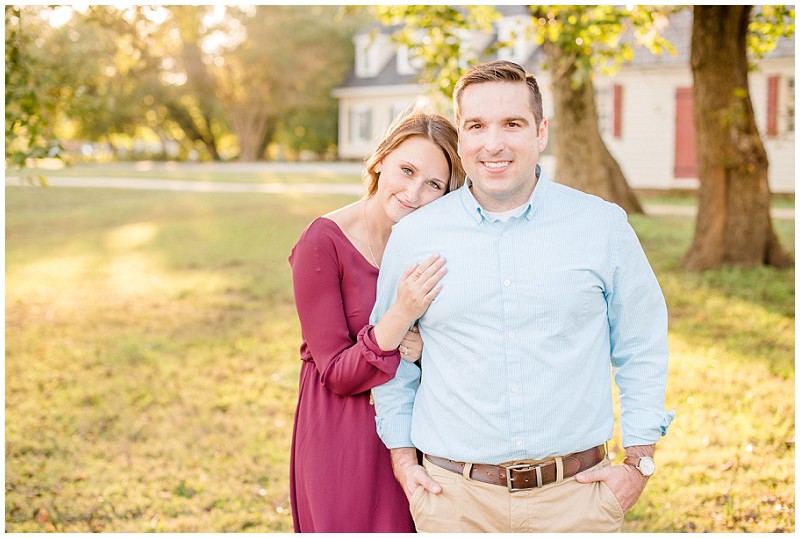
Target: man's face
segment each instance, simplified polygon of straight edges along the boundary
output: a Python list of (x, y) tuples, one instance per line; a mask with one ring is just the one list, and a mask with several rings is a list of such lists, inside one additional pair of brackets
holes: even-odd
[(467, 86), (462, 93), (459, 107), (460, 117), (458, 128), (459, 134), (459, 155), (469, 178), (473, 181), (472, 191), (479, 203), (486, 209), (492, 211), (504, 211), (513, 209), (526, 203), (532, 192), (536, 182), (535, 169), (540, 154), (545, 148), (547, 141), (547, 119), (543, 120), (538, 129), (530, 103), (529, 91), (525, 82), (486, 82)]

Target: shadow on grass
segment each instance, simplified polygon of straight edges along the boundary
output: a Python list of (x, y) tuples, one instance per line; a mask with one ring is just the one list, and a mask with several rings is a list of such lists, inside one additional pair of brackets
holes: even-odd
[[(680, 259), (689, 247), (694, 226), (694, 219), (661, 217), (632, 217), (631, 222), (639, 235), (664, 292), (670, 316), (670, 332), (696, 346), (722, 348), (731, 358), (766, 362), (773, 372), (784, 377), (794, 375), (794, 304), (795, 300), (794, 269), (777, 269), (768, 266), (748, 269), (727, 267), (701, 272), (686, 272), (679, 267)], [(793, 252), (794, 238), (793, 222), (776, 222), (776, 230), (786, 248)]]
[[(296, 395), (300, 334), (293, 303), (288, 254), (305, 226), (317, 216), (354, 200), (345, 196), (258, 196), (54, 189), (8, 189), (6, 200), (6, 348), (6, 522), (9, 532), (105, 530), (111, 532), (290, 531), (287, 458)], [(664, 449), (665, 468), (674, 467), (666, 502), (674, 502), (676, 483), (687, 489), (681, 511), (652, 503), (641, 508), (642, 529), (693, 530), (674, 523), (690, 511), (709, 523), (730, 479), (728, 463), (741, 461), (732, 452), (721, 462), (720, 450), (751, 444), (757, 448), (744, 457), (756, 457), (760, 444), (744, 437), (748, 425), (763, 424), (764, 418), (789, 416), (783, 391), (772, 397), (774, 378), (762, 368), (748, 368), (757, 362), (788, 378), (793, 355), (794, 271), (723, 269), (705, 273), (684, 273), (676, 266), (691, 238), (691, 218), (632, 218), (668, 300), (675, 353), (674, 369), (680, 420), (665, 441), (676, 445), (672, 466)], [(766, 495), (754, 481), (735, 485), (759, 502)], [(764, 385), (748, 397), (743, 380), (750, 381), (757, 369)], [(706, 456), (696, 459), (698, 434), (711, 436)], [(698, 476), (714, 482), (714, 489), (691, 490)], [(782, 238), (793, 243), (793, 229), (782, 228)], [(775, 442), (763, 447), (773, 460)], [(726, 391), (730, 401), (720, 401), (719, 394)], [(753, 472), (765, 466), (754, 459)], [(742, 503), (742, 518), (751, 510)], [(682, 473), (692, 465), (690, 480)], [(774, 493), (785, 506), (784, 493)], [(686, 413), (689, 404), (700, 411)]]

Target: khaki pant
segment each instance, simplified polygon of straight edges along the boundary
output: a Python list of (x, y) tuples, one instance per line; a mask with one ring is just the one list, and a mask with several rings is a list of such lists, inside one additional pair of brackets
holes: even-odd
[[(441, 468), (424, 459), (424, 465), (429, 474), (442, 486), (442, 490), (437, 496), (418, 486), (410, 500), (411, 510), (418, 532), (620, 532), (624, 514), (615, 496), (604, 482), (584, 484), (578, 483), (573, 477), (539, 488), (513, 492), (509, 492), (506, 487), (480, 482)], [(594, 468), (600, 468), (611, 464), (607, 457)]]

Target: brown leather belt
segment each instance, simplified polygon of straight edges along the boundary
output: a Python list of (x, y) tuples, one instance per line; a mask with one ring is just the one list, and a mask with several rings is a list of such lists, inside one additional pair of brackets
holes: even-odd
[[(510, 492), (540, 487), (557, 481), (557, 466), (555, 457), (536, 462), (505, 465), (473, 464), (468, 477), (482, 482), (507, 487)], [(596, 447), (562, 457), (563, 473), (563, 478), (569, 478), (580, 472), (595, 466), (603, 460), (607, 452), (605, 444)], [(459, 474), (463, 474), (465, 463), (426, 454), (425, 458), (432, 463), (442, 468)]]

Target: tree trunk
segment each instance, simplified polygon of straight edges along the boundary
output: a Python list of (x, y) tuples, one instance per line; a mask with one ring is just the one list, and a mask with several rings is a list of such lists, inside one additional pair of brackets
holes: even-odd
[(215, 138), (212, 131), (210, 123), (206, 123), (206, 125), (199, 125), (185, 107), (177, 102), (168, 102), (164, 104), (170, 116), (178, 125), (189, 140), (193, 142), (200, 142), (204, 145), (214, 161), (221, 160), (217, 147)]
[(277, 130), (277, 117), (272, 117), (267, 121), (267, 125), (257, 150), (258, 159), (268, 160), (267, 149), (274, 137)]
[(557, 164), (556, 176), (559, 182), (616, 203), (629, 213), (643, 213), (642, 208), (636, 196), (628, 184), (618, 164), (607, 148), (600, 134), (596, 108), (594, 88), (590, 77), (582, 77), (581, 85), (573, 86), (573, 81), (578, 79), (574, 61), (566, 57), (562, 49), (552, 42), (545, 41), (543, 45), (548, 63), (551, 67), (555, 118), (558, 123), (554, 144), (554, 152)]
[(773, 228), (770, 216), (770, 195), (768, 183), (768, 158), (756, 126), (748, 84), (748, 64), (746, 48), (747, 30), (752, 6), (704, 6), (694, 6), (691, 48), (691, 65), (694, 78), (694, 118), (697, 136), (697, 160), (700, 183), (698, 215), (693, 243), (682, 261), (683, 267), (690, 270), (703, 270), (726, 265), (750, 266), (771, 265), (784, 267), (793, 263), (781, 247)]
[(244, 106), (240, 105), (230, 110), (229, 116), (231, 124), (239, 142), (240, 151), (238, 160), (244, 162), (250, 162), (257, 161), (260, 157), (259, 152), (261, 143), (267, 128), (267, 114), (253, 110), (256, 107)]

